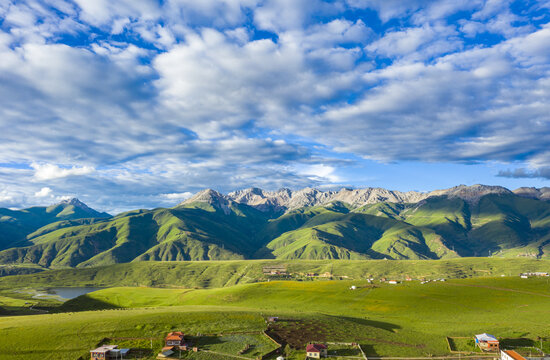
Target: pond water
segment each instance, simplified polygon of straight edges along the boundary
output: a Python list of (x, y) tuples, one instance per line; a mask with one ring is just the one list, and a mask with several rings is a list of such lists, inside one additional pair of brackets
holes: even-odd
[(60, 298), (63, 300), (69, 300), (88, 293), (99, 290), (104, 288), (92, 287), (61, 287), (59, 288), (52, 288), (36, 290), (36, 294), (32, 298), (43, 298), (47, 297), (52, 298)]

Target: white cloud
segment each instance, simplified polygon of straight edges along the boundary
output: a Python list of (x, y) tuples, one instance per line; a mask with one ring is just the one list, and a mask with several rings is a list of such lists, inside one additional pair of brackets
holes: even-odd
[[(107, 208), (129, 208), (171, 200), (158, 194), (185, 194), (207, 186), (230, 190), (247, 186), (302, 186), (348, 181), (337, 177), (344, 162), (329, 161), (333, 151), (342, 151), (341, 158), (361, 157), (386, 161), (414, 160), (444, 162), (525, 160), (541, 167), (550, 164), (547, 151), (550, 45), (549, 27), (522, 26), (525, 14), (514, 14), (506, 2), (453, 0), (431, 1), (356, 0), (340, 1), (231, 0), (105, 1), (25, 1), (0, 3), (0, 17), (6, 18), (0, 30), (0, 159), (20, 165), (19, 169), (0, 168), (0, 181), (8, 190), (3, 197), (13, 205), (33, 201), (37, 187), (54, 186), (90, 199)], [(356, 8), (374, 8), (384, 23), (394, 20), (384, 34), (373, 34), (368, 17), (352, 18)], [(483, 32), (497, 33), (508, 39), (499, 44), (472, 43)], [(461, 22), (446, 18), (456, 13)], [(125, 204), (111, 203), (110, 197)]]
[(38, 191), (34, 193), (34, 196), (40, 198), (47, 197), (51, 195), (53, 191), (51, 188), (47, 187), (42, 187), (41, 190)]
[(180, 201), (180, 202), (189, 198), (194, 194), (191, 192), (183, 192), (181, 193), (173, 193), (161, 194), (161, 197), (171, 201)]
[(380, 39), (370, 44), (366, 48), (367, 50), (386, 57), (398, 57), (412, 54), (415, 59), (421, 59), (460, 49), (462, 42), (456, 37), (457, 33), (452, 26), (433, 25), (424, 25), (424, 26), (405, 29), (406, 30), (392, 31), (387, 33)]
[(335, 173), (337, 169), (333, 166), (322, 164), (316, 164), (307, 166), (301, 168), (300, 173), (305, 175), (309, 177), (313, 180), (318, 181), (324, 183), (328, 182), (331, 183), (338, 183), (344, 180)]
[[(34, 163), (30, 166), (35, 170), (34, 177), (35, 180), (40, 181), (50, 180), (63, 178), (71, 176), (76, 176), (87, 175), (96, 172), (94, 168), (90, 166), (84, 166), (80, 167), (74, 166), (67, 168), (63, 168), (58, 166), (54, 164), (44, 164)], [(47, 188), (43, 188), (43, 190)]]

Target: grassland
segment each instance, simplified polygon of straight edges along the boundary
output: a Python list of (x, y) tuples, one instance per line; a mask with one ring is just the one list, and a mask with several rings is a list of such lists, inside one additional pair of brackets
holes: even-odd
[(269, 280), (262, 272), (263, 266), (286, 265), (288, 272), (303, 279), (306, 273), (330, 273), (334, 279), (342, 278), (359, 279), (387, 277), (404, 280), (408, 276), (419, 278), (457, 278), (486, 276), (515, 275), (528, 271), (550, 271), (550, 260), (538, 260), (523, 258), (506, 259), (498, 258), (461, 258), (435, 261), (427, 260), (397, 260), (393, 261), (377, 260), (260, 260), (208, 261), (162, 262), (136, 262), (91, 268), (52, 270), (29, 275), (0, 277), (0, 289), (27, 287), (90, 286), (99, 287), (126, 286), (204, 288), (215, 288)]
[[(41, 315), (0, 318), (0, 358), (15, 359), (76, 359), (106, 338), (134, 337), (159, 339), (169, 330), (181, 330), (193, 336), (197, 333), (215, 335), (239, 332), (258, 332), (266, 329), (265, 316), (279, 316), (281, 321), (271, 325), (269, 330), (290, 344), (304, 344), (309, 341), (359, 342), (368, 356), (425, 356), (449, 354), (446, 337), (470, 337), (476, 333), (486, 332), (494, 334), (512, 346), (517, 339), (526, 339), (520, 346), (527, 344), (538, 346), (537, 337), (550, 338), (550, 284), (546, 278), (486, 277), (432, 282), (425, 284), (415, 281), (392, 285), (378, 282), (372, 285), (360, 280), (302, 282), (288, 281), (242, 284), (230, 287), (206, 289), (164, 289), (140, 287), (123, 287), (106, 289), (91, 293), (66, 303), (65, 310), (89, 308), (97, 310)], [(211, 346), (234, 352), (249, 340), (237, 341), (217, 341)], [(184, 355), (191, 359), (215, 359), (217, 355), (204, 353)], [(289, 349), (290, 359), (301, 359), (304, 355), (302, 351)], [(351, 285), (357, 286), (357, 290), (350, 290)]]

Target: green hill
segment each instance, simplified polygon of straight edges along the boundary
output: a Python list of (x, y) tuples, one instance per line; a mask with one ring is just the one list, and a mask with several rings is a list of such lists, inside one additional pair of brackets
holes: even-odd
[(93, 267), (51, 270), (29, 275), (6, 276), (0, 278), (0, 289), (11, 289), (25, 287), (50, 287), (85, 286), (96, 287), (131, 286), (180, 287), (191, 288), (217, 288), (269, 280), (271, 279), (262, 273), (265, 266), (284, 265), (293, 278), (300, 278), (304, 280), (313, 280), (305, 274), (331, 274), (333, 278), (340, 279), (392, 278), (403, 281), (406, 277), (429, 279), (511, 275), (517, 275), (523, 272), (548, 272), (550, 268), (550, 260), (541, 260), (526, 258), (456, 258), (445, 260), (309, 260), (244, 260), (164, 262), (144, 261)]
[[(357, 207), (338, 201), (319, 206), (300, 208), (281, 215), (270, 212), (262, 212), (254, 207), (221, 198), (220, 193), (202, 192), (197, 201), (188, 201), (174, 208), (130, 211), (108, 219), (79, 219), (78, 207), (64, 207), (44, 210), (58, 221), (37, 228), (38, 223), (12, 248), (0, 252), (0, 264), (34, 264), (47, 268), (98, 266), (137, 261), (237, 260), (242, 259), (443, 259), (458, 257), (485, 256), (547, 258), (550, 251), (550, 202), (520, 197), (511, 193), (489, 194), (472, 201), (466, 201), (458, 197), (434, 196), (416, 203), (397, 203), (381, 202)], [(32, 214), (38, 210), (32, 208), (23, 214)], [(10, 221), (6, 220), (5, 228), (9, 230)]]
[(72, 199), (47, 207), (33, 207), (21, 210), (13, 210), (4, 208), (0, 208), (0, 250), (16, 246), (25, 245), (28, 235), (43, 227), (61, 228), (71, 226), (78, 224), (91, 223), (98, 219), (111, 217), (106, 213), (100, 213), (88, 207), (77, 199)]

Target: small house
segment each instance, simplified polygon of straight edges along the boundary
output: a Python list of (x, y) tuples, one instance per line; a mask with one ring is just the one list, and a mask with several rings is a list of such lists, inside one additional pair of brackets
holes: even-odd
[(350, 290), (355, 290), (358, 288), (354, 285), (353, 284), (350, 288)]
[(546, 272), (526, 272), (519, 275), (523, 278), (526, 278), (530, 276), (547, 277), (550, 275)]
[(185, 345), (184, 335), (182, 331), (177, 331), (175, 332), (171, 332), (166, 336), (165, 341), (165, 347), (171, 347), (176, 346), (181, 347)]
[(326, 357), (327, 357), (327, 346), (323, 344), (308, 344), (306, 348), (307, 357), (319, 359), (317, 358)]
[(398, 284), (398, 281), (394, 280), (391, 280), (387, 282), (390, 284)]
[(288, 274), (287, 270), (286, 265), (276, 265), (274, 266), (264, 266), (263, 269), (263, 274), (268, 275), (286, 275)]
[(515, 351), (511, 350), (502, 350), (501, 353), (500, 360), (526, 360), (526, 359)]
[(477, 346), (483, 351), (499, 351), (499, 343), (498, 339), (494, 336), (486, 333), (482, 333), (484, 334), (475, 335), (475, 340), (476, 346)]
[(122, 359), (128, 353), (130, 349), (119, 349), (117, 345), (104, 345), (90, 351), (91, 360), (96, 360), (117, 359)]
[(272, 317), (268, 317), (267, 321), (270, 322), (277, 322), (279, 318), (275, 316), (270, 316)]

